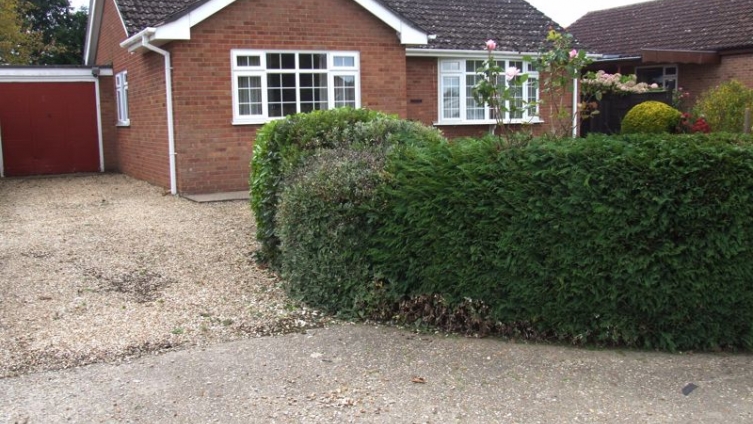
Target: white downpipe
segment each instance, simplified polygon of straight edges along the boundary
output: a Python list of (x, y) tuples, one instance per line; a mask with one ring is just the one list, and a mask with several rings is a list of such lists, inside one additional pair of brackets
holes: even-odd
[(166, 94), (167, 123), (168, 127), (169, 160), (170, 176), (170, 191), (172, 195), (177, 195), (176, 160), (176, 155), (174, 133), (174, 126), (172, 94), (171, 61), (171, 56), (169, 52), (150, 44), (148, 38), (148, 33), (142, 34), (141, 43), (142, 46), (163, 56), (164, 58)]
[(578, 138), (578, 119), (579, 115), (578, 111), (579, 97), (579, 83), (578, 78), (573, 78), (573, 107), (572, 111), (573, 115), (572, 120), (572, 138)]

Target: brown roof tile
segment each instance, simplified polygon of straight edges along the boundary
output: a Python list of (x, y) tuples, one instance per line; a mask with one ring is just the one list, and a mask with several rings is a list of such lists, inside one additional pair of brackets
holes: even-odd
[(417, 24), (428, 33), (436, 36), (425, 48), (461, 50), (484, 50), (487, 39), (495, 39), (499, 51), (532, 52), (537, 51), (539, 46), (545, 39), (550, 26), (562, 30), (554, 21), (524, 0), (383, 0), (381, 1), (401, 15)]
[[(561, 28), (549, 18), (524, 0), (377, 0), (428, 33), (437, 36), (425, 48), (440, 49), (484, 50), (486, 40), (494, 38), (500, 51), (536, 51), (545, 38), (549, 27)], [(209, 0), (116, 0), (130, 36), (144, 29), (178, 17)]]
[(655, 0), (606, 10), (590, 12), (571, 25), (568, 29), (579, 41), (593, 52), (626, 56), (639, 56), (641, 49), (706, 50), (718, 51), (727, 49), (748, 48), (753, 47), (753, 0)]

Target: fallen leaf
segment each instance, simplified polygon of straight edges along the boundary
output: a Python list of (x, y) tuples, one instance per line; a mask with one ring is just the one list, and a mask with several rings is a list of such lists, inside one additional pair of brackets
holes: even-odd
[(420, 377), (414, 376), (411, 381), (414, 383), (426, 384), (426, 380), (422, 377)]

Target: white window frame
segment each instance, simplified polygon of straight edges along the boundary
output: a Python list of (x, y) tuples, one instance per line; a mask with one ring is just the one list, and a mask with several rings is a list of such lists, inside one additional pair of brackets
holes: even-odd
[[(468, 61), (487, 61), (487, 55), (479, 57), (447, 58), (439, 58), (437, 67), (438, 73), (438, 109), (437, 113), (438, 119), (435, 125), (489, 125), (497, 123), (488, 105), (484, 105), (484, 119), (468, 119), (468, 109), (466, 101), (467, 85), (466, 78), (471, 75), (477, 75), (479, 72), (469, 73), (466, 68)], [(460, 114), (459, 118), (448, 118), (444, 116), (444, 96), (445, 78), (453, 78), (458, 77), (460, 84)], [(529, 88), (531, 84), (536, 83), (536, 101), (540, 100), (541, 93), (538, 85), (540, 81), (539, 72), (534, 70), (530, 63), (526, 63), (522, 57), (495, 57), (503, 69), (507, 68), (511, 62), (523, 62), (524, 68), (520, 71), (529, 75), (529, 79), (522, 87), (524, 102), (531, 100)], [(522, 118), (510, 118), (507, 112), (503, 124), (541, 123), (538, 104), (530, 111), (525, 111)]]
[[(635, 67), (636, 77), (639, 70), (646, 69), (651, 69), (662, 68), (662, 79), (661, 88), (667, 89), (667, 81), (674, 81), (674, 89), (680, 86), (678, 85), (679, 77), (679, 66), (676, 64), (670, 64), (666, 65), (658, 65), (650, 66), (652, 65), (642, 66)], [(674, 68), (676, 72), (672, 75), (667, 75), (667, 68)]]
[(127, 72), (125, 70), (115, 75), (116, 96), (117, 112), (117, 121), (116, 126), (130, 126), (130, 119), (128, 101), (128, 83)]
[[(232, 125), (238, 125), (261, 124), (285, 117), (270, 117), (267, 74), (291, 73), (296, 75), (296, 112), (301, 111), (300, 80), (300, 74), (314, 72), (327, 74), (327, 109), (335, 108), (335, 90), (334, 83), (335, 77), (350, 76), (354, 77), (355, 95), (355, 108), (361, 108), (360, 65), (360, 54), (356, 51), (263, 50), (247, 49), (231, 49), (231, 55), (232, 102), (233, 112)], [(238, 87), (238, 78), (247, 76), (260, 77), (261, 83), (261, 92), (262, 114), (241, 115), (240, 111)], [(295, 69), (267, 69), (267, 54), (295, 54)], [(322, 54), (327, 56), (327, 69), (310, 70), (300, 68), (300, 54)], [(259, 56), (259, 66), (238, 66), (238, 56)], [(335, 57), (347, 57), (353, 59), (352, 67), (348, 64), (335, 66)]]

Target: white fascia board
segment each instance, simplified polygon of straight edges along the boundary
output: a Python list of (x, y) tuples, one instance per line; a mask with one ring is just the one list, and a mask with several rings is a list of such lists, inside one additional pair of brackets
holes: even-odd
[[(487, 58), (489, 52), (477, 50), (462, 50), (440, 49), (426, 49), (408, 48), (406, 51), (406, 57), (440, 57), (447, 58), (451, 57), (464, 58)], [(525, 52), (503, 51), (495, 51), (493, 56), (503, 58), (512, 57), (516, 58), (526, 56), (536, 57), (539, 56), (539, 52)]]
[(416, 28), (408, 22), (387, 8), (377, 1), (371, 0), (353, 0), (357, 3), (370, 12), (399, 33), (402, 44), (421, 45), (428, 44), (429, 34), (426, 33)]
[[(117, 3), (117, 0), (112, 0), (116, 10), (117, 11), (120, 22), (126, 35), (128, 34), (128, 31), (124, 20), (120, 11), (120, 9)], [(105, 1), (107, 0), (103, 0), (101, 1)], [(96, 1), (98, 0), (93, 0)]]
[(150, 41), (158, 42), (161, 41), (166, 42), (174, 40), (191, 40), (191, 32), (190, 15), (186, 15), (175, 21), (170, 22), (166, 24), (155, 27), (155, 31), (149, 38)]
[[(0, 69), (0, 82), (93, 82), (97, 79), (92, 75), (92, 69), (88, 68), (76, 69), (36, 68), (20, 68)], [(99, 76), (113, 76), (112, 69), (108, 68), (103, 68), (99, 70)]]
[[(191, 28), (210, 17), (231, 4), (236, 0), (211, 0), (175, 20), (147, 28), (123, 41), (120, 46), (131, 51), (138, 50), (141, 46), (142, 39), (145, 34), (149, 42), (158, 45), (174, 40), (191, 40)], [(428, 44), (429, 35), (415, 27), (385, 7), (375, 0), (353, 0), (399, 33), (402, 44), (419, 45)]]
[(84, 64), (90, 65), (94, 60), (94, 55), (92, 49), (92, 45), (95, 44), (95, 35), (94, 33), (95, 21), (100, 18), (98, 15), (99, 10), (97, 0), (90, 0), (87, 23), (87, 30), (84, 49)]
[(158, 46), (174, 40), (191, 40), (191, 28), (210, 17), (224, 8), (235, 2), (235, 0), (212, 0), (206, 3), (175, 20), (152, 27), (147, 28), (123, 41), (120, 46), (131, 51), (140, 50), (143, 36), (146, 35), (149, 43)]
[(177, 19), (155, 27), (156, 31), (149, 39), (154, 42), (177, 40), (190, 40), (192, 27), (202, 22), (226, 7), (235, 2), (235, 0), (211, 0)]

